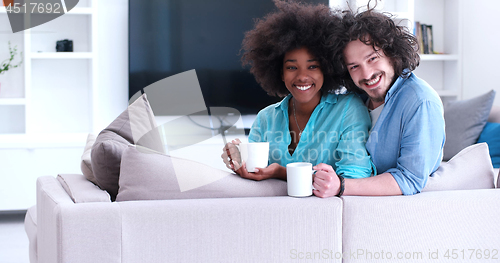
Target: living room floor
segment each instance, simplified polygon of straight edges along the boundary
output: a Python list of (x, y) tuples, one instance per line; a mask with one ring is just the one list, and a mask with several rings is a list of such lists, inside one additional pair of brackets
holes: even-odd
[(0, 212), (0, 263), (29, 263), (29, 242), (24, 229), (24, 219), (26, 211), (19, 212)]

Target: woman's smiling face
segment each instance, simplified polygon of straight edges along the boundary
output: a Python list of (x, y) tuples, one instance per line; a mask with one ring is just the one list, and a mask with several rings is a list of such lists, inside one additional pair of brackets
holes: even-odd
[(310, 101), (314, 98), (317, 99), (321, 97), (320, 91), (324, 81), (324, 77), (318, 59), (312, 54), (309, 51), (306, 47), (303, 47), (291, 50), (286, 53), (283, 60), (283, 69), (282, 78), (287, 88), (298, 103), (306, 103)]

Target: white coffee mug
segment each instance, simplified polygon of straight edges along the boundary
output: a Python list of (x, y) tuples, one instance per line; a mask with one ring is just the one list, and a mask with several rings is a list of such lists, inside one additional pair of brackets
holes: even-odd
[(238, 145), (240, 152), (242, 160), (246, 165), (247, 172), (254, 172), (256, 168), (264, 168), (268, 166), (269, 148), (269, 142), (254, 142), (250, 143), (242, 143)]
[(312, 195), (313, 185), (312, 187), (314, 170), (312, 170), (312, 164), (305, 162), (296, 162), (294, 163), (290, 163), (286, 165), (287, 179), (287, 190), (289, 196), (298, 197), (304, 197)]

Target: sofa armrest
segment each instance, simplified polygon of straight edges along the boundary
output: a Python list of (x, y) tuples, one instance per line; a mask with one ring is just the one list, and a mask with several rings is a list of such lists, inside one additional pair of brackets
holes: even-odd
[[(438, 258), (438, 261), (449, 260), (445, 256), (446, 251), (450, 255), (454, 252), (464, 250), (470, 253), (469, 249), (473, 249), (491, 252), (498, 251), (500, 247), (500, 229), (497, 222), (500, 217), (500, 189), (483, 189), (481, 190), (464, 190), (427, 192), (409, 196), (375, 197), (364, 197), (348, 196), (342, 197), (344, 201), (344, 210), (343, 237), (343, 246), (344, 252), (354, 252), (354, 257), (349, 256), (342, 262), (372, 262), (374, 257), (389, 256), (393, 259), (428, 262)], [(460, 258), (457, 262), (466, 262), (480, 260), (474, 256), (470, 259), (468, 253), (465, 258)]]
[(41, 177), (37, 179), (38, 254), (38, 262), (60, 263), (65, 262), (109, 262), (113, 263), (126, 262), (265, 262), (293, 262), (311, 257), (327, 262), (342, 262), (337, 256), (342, 249), (342, 201), (338, 198), (323, 199), (315, 197), (302, 198), (276, 197), (229, 198), (110, 202), (74, 203), (55, 177)]
[(56, 178), (49, 176), (37, 178), (37, 240), (38, 262), (42, 263), (85, 262), (109, 262), (116, 263), (121, 262), (121, 219), (118, 205), (110, 202), (74, 203), (73, 201)]
[(86, 179), (85, 175), (77, 174), (61, 174), (56, 178), (62, 186), (70, 197), (75, 203), (96, 202), (111, 202), (110, 195), (106, 191), (102, 190), (97, 186), (93, 183)]

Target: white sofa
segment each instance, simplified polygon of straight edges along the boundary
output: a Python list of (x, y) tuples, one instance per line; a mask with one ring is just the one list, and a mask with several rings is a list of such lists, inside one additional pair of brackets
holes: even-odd
[[(301, 261), (328, 262), (366, 262), (375, 260), (401, 262), (451, 262), (498, 261), (500, 257), (500, 189), (430, 191), (411, 196), (371, 197), (349, 196), (320, 199), (316, 197), (296, 198), (286, 196), (262, 197), (189, 199), (111, 202), (110, 195), (79, 174), (40, 177), (37, 182), (37, 204), (27, 211), (25, 224), (30, 243), (30, 258), (32, 263), (127, 262), (293, 262)], [(494, 108), (493, 115), (488, 121), (500, 121), (500, 109)]]
[(37, 184), (37, 206), (27, 212), (26, 225), (37, 231), (31, 239), (31, 262), (281, 262), (295, 262), (299, 259), (330, 262), (364, 262), (385, 258), (425, 262), (439, 256), (439, 262), (470, 262), (485, 256), (500, 258), (500, 229), (497, 224), (500, 217), (500, 190), (494, 189), (425, 192), (413, 196), (369, 197), (345, 196), (341, 198), (322, 198), (262, 197), (110, 202), (108, 194), (100, 189), (80, 175), (61, 175), (57, 178), (49, 176), (39, 178)]

